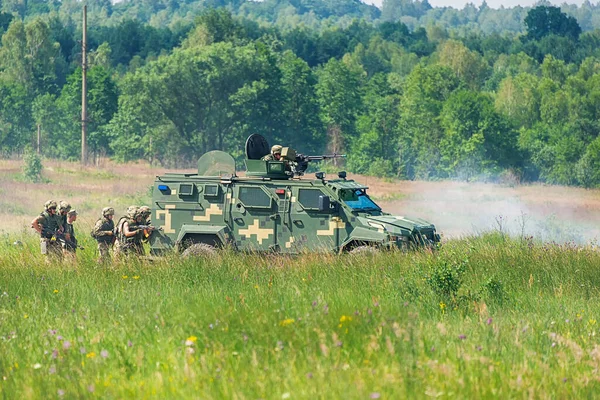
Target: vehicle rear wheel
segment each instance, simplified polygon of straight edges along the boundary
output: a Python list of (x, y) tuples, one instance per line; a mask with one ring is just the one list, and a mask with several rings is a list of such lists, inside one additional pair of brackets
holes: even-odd
[(358, 255), (367, 254), (376, 254), (380, 252), (380, 249), (379, 249), (375, 247), (366, 245), (364, 245), (356, 247), (349, 251), (350, 254), (360, 254)]
[(208, 256), (212, 256), (216, 255), (217, 250), (214, 246), (204, 243), (195, 243), (186, 248), (183, 252), (182, 255), (183, 258), (196, 257)]

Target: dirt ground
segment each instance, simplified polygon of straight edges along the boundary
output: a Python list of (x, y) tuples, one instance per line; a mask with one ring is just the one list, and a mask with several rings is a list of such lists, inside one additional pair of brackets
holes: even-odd
[[(493, 184), (454, 182), (387, 181), (377, 178), (349, 174), (348, 179), (355, 179), (370, 186), (369, 193), (386, 212), (398, 215), (419, 217), (433, 222), (445, 238), (458, 237), (495, 229), (517, 235), (535, 236), (547, 240), (587, 242), (600, 238), (600, 190), (596, 190), (535, 184), (510, 187)], [(129, 204), (141, 204), (148, 201), (148, 193), (155, 176), (166, 172), (161, 168), (152, 168), (144, 163), (116, 164), (107, 160), (95, 166), (83, 167), (76, 163), (45, 160), (43, 176), (47, 183), (28, 183), (21, 178), (21, 162), (14, 160), (0, 160), (0, 232), (29, 232), (29, 222), (42, 211), (43, 203), (50, 198), (69, 201), (80, 213), (78, 224), (84, 229), (93, 224), (104, 206), (113, 206), (118, 213), (123, 213)]]

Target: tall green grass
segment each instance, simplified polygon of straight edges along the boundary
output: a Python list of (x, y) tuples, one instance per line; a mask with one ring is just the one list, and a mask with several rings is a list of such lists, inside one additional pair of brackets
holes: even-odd
[(435, 252), (388, 253), (362, 256), (306, 255), (291, 257), (222, 253), (212, 258), (182, 260), (174, 256), (153, 262), (132, 259), (107, 266), (97, 265), (92, 242), (78, 257), (78, 264), (48, 265), (39, 253), (36, 240), (22, 238), (22, 246), (13, 245), (14, 237), (0, 238), (0, 394), (5, 398), (105, 397), (110, 398), (408, 398), (448, 397), (469, 398), (579, 398), (596, 396), (600, 387), (600, 341), (598, 335), (600, 272), (600, 254), (594, 249), (509, 239), (497, 233), (450, 242)]

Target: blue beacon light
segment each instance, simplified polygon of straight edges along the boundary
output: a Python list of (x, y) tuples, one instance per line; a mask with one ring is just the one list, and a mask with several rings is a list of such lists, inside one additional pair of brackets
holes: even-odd
[(161, 191), (165, 191), (169, 190), (169, 187), (166, 185), (158, 185), (158, 189)]

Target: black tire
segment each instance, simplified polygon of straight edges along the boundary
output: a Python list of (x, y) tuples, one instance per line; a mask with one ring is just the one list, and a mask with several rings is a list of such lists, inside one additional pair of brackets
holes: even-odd
[(375, 247), (366, 245), (361, 245), (363, 246), (358, 246), (349, 251), (349, 254), (358, 255), (369, 254), (371, 255), (376, 254), (380, 252), (380, 249), (379, 249)]
[(205, 243), (195, 243), (186, 248), (182, 253), (182, 258), (197, 257), (201, 257), (212, 256), (216, 255), (217, 251), (216, 247)]

